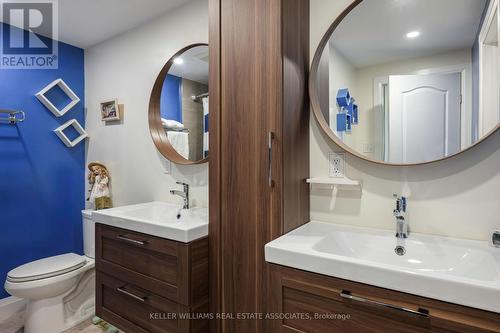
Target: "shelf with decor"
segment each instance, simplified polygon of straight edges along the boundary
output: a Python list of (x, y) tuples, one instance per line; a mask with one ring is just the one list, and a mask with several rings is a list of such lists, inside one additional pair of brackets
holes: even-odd
[(352, 129), (352, 125), (358, 125), (359, 121), (358, 105), (355, 100), (351, 95), (348, 88), (338, 89), (336, 100), (337, 102), (338, 112), (336, 116), (337, 126), (336, 125), (337, 132), (350, 132)]

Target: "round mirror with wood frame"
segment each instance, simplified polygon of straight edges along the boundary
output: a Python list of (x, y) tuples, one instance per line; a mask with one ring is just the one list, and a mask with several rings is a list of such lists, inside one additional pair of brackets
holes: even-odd
[(500, 128), (500, 63), (498, 37), (500, 29), (500, 9), (494, 7), (497, 2), (484, 0), (472, 1), (462, 0), (410, 1), (398, 2), (391, 0), (356, 0), (333, 22), (321, 40), (313, 58), (309, 80), (309, 91), (313, 113), (324, 133), (345, 151), (362, 159), (379, 164), (397, 166), (421, 165), (447, 159), (475, 147)]
[(154, 84), (150, 98), (148, 115), (150, 134), (157, 149), (165, 158), (177, 164), (184, 165), (202, 164), (208, 162), (208, 43), (195, 43), (183, 48), (170, 58), (161, 70)]

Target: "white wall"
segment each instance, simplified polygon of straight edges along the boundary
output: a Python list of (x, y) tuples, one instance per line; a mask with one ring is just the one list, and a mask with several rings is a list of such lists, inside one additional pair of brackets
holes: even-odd
[[(311, 219), (394, 230), (395, 225), (392, 213), (394, 206), (393, 193), (409, 195), (409, 221), (412, 231), (463, 238), (486, 240), (494, 228), (500, 229), (500, 133), (497, 132), (488, 140), (467, 152), (449, 160), (416, 167), (396, 167), (382, 166), (364, 161), (348, 154), (347, 159), (347, 174), (350, 178), (363, 180), (363, 193), (342, 191), (332, 200), (331, 190), (314, 187), (311, 193)], [(350, 0), (313, 0), (311, 4), (311, 59), (315, 51), (320, 39), (333, 21), (350, 2)], [(328, 152), (341, 150), (322, 132), (312, 114), (310, 155), (311, 176), (328, 176)]]
[[(148, 120), (148, 106), (151, 90), (158, 73), (171, 56), (180, 49), (189, 44), (208, 41), (208, 0), (195, 0), (146, 25), (130, 31), (86, 50), (85, 55), (86, 97), (87, 112), (86, 127), (90, 137), (87, 149), (87, 162), (100, 161), (109, 167), (112, 180), (112, 195), (115, 206), (156, 200), (181, 203), (181, 199), (171, 195), (168, 190), (180, 187), (174, 181), (185, 181), (191, 185), (191, 203), (197, 206), (208, 207), (208, 164), (196, 166), (173, 166), (171, 176), (164, 173), (165, 160), (157, 152), (149, 133)], [(125, 112), (124, 120), (121, 124), (107, 125), (100, 121), (99, 102), (117, 97), (120, 104), (124, 104)]]

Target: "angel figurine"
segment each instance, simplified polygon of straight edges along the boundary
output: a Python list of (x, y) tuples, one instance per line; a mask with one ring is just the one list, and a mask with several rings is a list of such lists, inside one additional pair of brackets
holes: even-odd
[(109, 173), (107, 169), (103, 164), (97, 162), (93, 162), (88, 165), (89, 172), (88, 179), (90, 187), (89, 191), (89, 195), (87, 199), (92, 204), (96, 210), (111, 208), (112, 206), (109, 187), (110, 179)]

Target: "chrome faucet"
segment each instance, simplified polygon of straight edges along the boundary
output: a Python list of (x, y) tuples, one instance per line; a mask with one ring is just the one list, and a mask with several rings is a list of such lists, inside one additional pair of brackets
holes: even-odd
[(406, 239), (409, 234), (408, 228), (408, 224), (405, 218), (405, 216), (407, 205), (407, 198), (403, 196), (399, 197), (397, 194), (393, 194), (394, 198), (396, 198), (396, 209), (394, 209), (393, 213), (396, 219), (396, 237), (400, 239)]
[(184, 202), (183, 210), (184, 209), (189, 209), (189, 185), (185, 183), (181, 182), (177, 182), (175, 183), (183, 186), (183, 190), (181, 191), (176, 190), (172, 190), (169, 192), (173, 195), (177, 195), (183, 198)]

